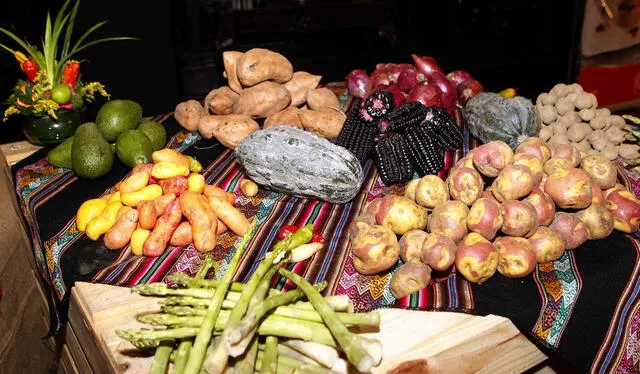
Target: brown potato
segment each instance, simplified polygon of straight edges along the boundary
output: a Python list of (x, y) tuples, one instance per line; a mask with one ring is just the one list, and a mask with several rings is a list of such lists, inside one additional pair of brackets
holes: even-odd
[(293, 73), (293, 67), (289, 60), (283, 55), (277, 52), (268, 49), (260, 48), (252, 48), (238, 58), (236, 64), (236, 73), (241, 84), (246, 87), (256, 85), (268, 80), (280, 83), (285, 83), (292, 79)]
[(393, 296), (398, 299), (412, 294), (422, 289), (427, 287), (431, 279), (431, 268), (418, 260), (412, 260), (398, 267), (393, 274), (390, 280), (390, 290)]
[(403, 234), (399, 240), (400, 252), (400, 257), (405, 263), (413, 259), (420, 259), (422, 255), (423, 242), (426, 240), (428, 234), (422, 230), (414, 229), (416, 230), (410, 230)]
[(528, 239), (532, 249), (535, 254), (537, 263), (543, 263), (556, 260), (561, 257), (565, 249), (565, 243), (561, 235), (555, 230), (549, 227), (543, 226), (539, 226), (533, 235)]
[(640, 201), (632, 192), (625, 190), (617, 190), (609, 194), (606, 200), (606, 209), (612, 214), (614, 221), (614, 228), (625, 233), (635, 233), (640, 227)]
[(174, 111), (174, 116), (177, 122), (184, 128), (190, 131), (194, 131), (198, 130), (199, 122), (201, 117), (205, 116), (207, 113), (202, 105), (198, 101), (194, 100), (187, 100), (187, 101), (179, 103), (176, 107)]
[(502, 169), (492, 183), (492, 191), (497, 200), (502, 201), (515, 200), (528, 195), (531, 191), (534, 185), (533, 175), (528, 167), (519, 165), (508, 165)]
[(522, 237), (526, 238), (533, 235), (538, 225), (536, 211), (534, 207), (529, 202), (514, 200), (509, 200), (502, 203), (501, 208), (501, 212), (503, 219), (503, 224), (501, 228), (502, 232), (509, 236)]
[(604, 238), (610, 235), (614, 228), (614, 221), (613, 216), (604, 206), (597, 204), (592, 204), (587, 208), (576, 213), (577, 218), (584, 223), (587, 228), (589, 234), (587, 239), (594, 240)]
[(293, 106), (291, 106), (266, 118), (263, 125), (263, 128), (267, 128), (276, 126), (287, 125), (302, 129), (304, 128), (300, 119), (299, 109)]
[(530, 274), (535, 268), (537, 262), (536, 255), (527, 239), (519, 237), (503, 236), (495, 239), (493, 243), (499, 255), (499, 259), (497, 269), (499, 273), (509, 278), (520, 278)]
[(428, 221), (429, 232), (442, 234), (450, 238), (455, 242), (460, 241), (468, 232), (466, 221), (469, 209), (464, 203), (454, 200), (448, 200), (439, 204), (434, 208)]
[(421, 261), (430, 266), (433, 270), (442, 272), (450, 269), (455, 261), (455, 255), (457, 247), (454, 241), (445, 235), (437, 233), (428, 233), (422, 244)]
[(415, 200), (417, 204), (427, 208), (432, 209), (437, 205), (442, 202), (449, 200), (449, 189), (446, 182), (436, 175), (424, 175), (419, 181), (415, 188)]
[(491, 141), (474, 149), (473, 156), (473, 162), (476, 169), (483, 175), (489, 177), (496, 177), (503, 168), (512, 163), (513, 159), (513, 152), (507, 143), (500, 141)]
[(523, 200), (532, 205), (536, 211), (538, 225), (547, 226), (551, 224), (554, 218), (555, 212), (555, 204), (551, 198), (544, 191), (537, 187), (534, 187), (528, 197)]
[(346, 117), (342, 111), (335, 110), (323, 111), (318, 111), (306, 109), (300, 109), (299, 114), (300, 120), (305, 130), (313, 133), (323, 138), (332, 139), (338, 136), (344, 125)]
[(588, 230), (586, 225), (581, 221), (577, 217), (574, 213), (561, 212), (557, 212), (550, 227), (559, 234), (565, 243), (565, 249), (574, 249), (581, 245), (588, 240)]
[(451, 173), (447, 179), (448, 188), (452, 198), (462, 202), (467, 205), (470, 206), (477, 200), (483, 191), (484, 183), (481, 175), (475, 169), (462, 167)]
[(307, 98), (306, 102), (311, 110), (323, 111), (332, 110), (342, 111), (338, 98), (332, 90), (326, 87), (317, 88), (309, 89), (307, 93)]
[(387, 195), (382, 198), (379, 209), (375, 216), (378, 224), (387, 227), (397, 234), (402, 235), (410, 230), (419, 229), (424, 229), (427, 224), (428, 213), (426, 209), (418, 205), (410, 199), (403, 196)]
[(246, 115), (240, 114), (230, 114), (226, 115), (210, 115), (205, 117), (207, 121), (200, 121), (199, 130), (202, 136), (207, 139), (214, 137), (222, 144), (228, 148), (235, 149), (242, 140), (251, 133), (260, 129), (258, 123)]
[(405, 185), (404, 192), (403, 191), (404, 196), (414, 201), (415, 201), (416, 195), (416, 188), (419, 183), (421, 179), (419, 178), (415, 178), (410, 181)]
[(529, 137), (519, 144), (515, 151), (515, 154), (530, 154), (542, 160), (543, 163), (547, 161), (551, 156), (551, 149), (548, 144), (541, 139), (537, 137)]
[(532, 175), (533, 179), (533, 184), (538, 185), (542, 179), (544, 173), (543, 170), (543, 164), (542, 160), (534, 155), (526, 153), (515, 153), (514, 158), (513, 165), (515, 166), (519, 165), (523, 166), (528, 167)]
[(571, 168), (570, 162), (566, 159), (558, 157), (552, 157), (544, 163), (543, 170), (545, 174), (549, 175), (553, 173), (559, 169), (567, 170)]
[(472, 232), (475, 232), (481, 235), (488, 240), (492, 240), (503, 225), (503, 219), (500, 208), (500, 204), (494, 199), (484, 198), (480, 198), (474, 202), (470, 209), (466, 219), (467, 228)]
[(292, 73), (292, 78), (288, 82), (284, 83), (285, 88), (291, 93), (291, 106), (297, 107), (303, 104), (307, 101), (307, 93), (309, 89), (313, 89), (317, 87), (322, 77), (318, 75), (314, 75), (304, 71), (297, 71)]
[(234, 113), (247, 115), (253, 118), (265, 118), (275, 114), (286, 108), (291, 103), (291, 96), (289, 92), (283, 85), (269, 81), (265, 81), (254, 86), (246, 88), (240, 94), (232, 109)]
[(472, 244), (460, 244), (457, 249), (455, 263), (456, 270), (464, 276), (468, 281), (479, 284), (483, 283), (494, 275), (497, 269), (499, 259), (499, 255), (493, 244), (483, 239), (483, 241), (479, 241)]
[(569, 209), (582, 209), (588, 207), (591, 203), (592, 197), (591, 180), (589, 176), (584, 170), (576, 168), (570, 169), (559, 169), (548, 176), (544, 186), (544, 190), (560, 208)]
[(617, 171), (615, 165), (609, 160), (603, 156), (598, 154), (592, 154), (585, 157), (582, 161), (580, 166), (589, 176), (594, 183), (603, 190), (613, 187), (617, 181)]
[(182, 247), (191, 244), (193, 240), (192, 236), (192, 232), (191, 225), (188, 221), (183, 221), (178, 225), (173, 233), (169, 243), (173, 246)]
[(581, 160), (581, 155), (579, 150), (570, 144), (558, 144), (553, 147), (552, 153), (552, 157), (563, 158), (561, 159), (566, 159), (571, 167), (579, 167)]
[(375, 274), (386, 271), (395, 266), (399, 259), (400, 247), (395, 233), (385, 226), (375, 225), (366, 230), (361, 232), (357, 235), (352, 244), (353, 265), (360, 274), (369, 275)]
[(243, 88), (238, 79), (237, 72), (237, 61), (243, 54), (243, 52), (235, 51), (226, 51), (222, 53), (223, 63), (229, 87), (234, 91), (238, 93), (242, 92)]
[(212, 90), (208, 93), (204, 100), (203, 106), (206, 113), (221, 114), (231, 114), (233, 111), (233, 106), (238, 99), (239, 95), (228, 86), (223, 86)]
[(364, 231), (368, 229), (372, 226), (377, 224), (374, 215), (370, 214), (363, 214), (353, 219), (349, 226), (348, 231), (348, 236), (349, 240), (354, 240), (360, 232)]
[(115, 250), (124, 248), (130, 241), (131, 237), (137, 226), (139, 215), (138, 211), (136, 209), (130, 208), (116, 220), (113, 226), (104, 234), (103, 243), (107, 249)]

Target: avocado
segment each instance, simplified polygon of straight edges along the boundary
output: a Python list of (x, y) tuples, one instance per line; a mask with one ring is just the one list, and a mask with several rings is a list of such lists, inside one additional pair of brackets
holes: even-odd
[(72, 158), (71, 156), (73, 140), (73, 136), (71, 136), (58, 145), (47, 153), (47, 158), (48, 162), (54, 166), (64, 168), (72, 168)]
[(116, 154), (122, 163), (132, 168), (139, 164), (149, 163), (152, 162), (152, 157), (153, 147), (150, 139), (142, 131), (135, 129), (131, 130), (127, 130), (120, 134), (115, 143)]
[(94, 122), (86, 122), (78, 127), (75, 133), (71, 153), (72, 164), (75, 172), (80, 178), (95, 179), (105, 175), (110, 171), (113, 165), (115, 157), (111, 146), (104, 137)]
[(101, 106), (96, 115), (95, 123), (107, 141), (111, 142), (115, 141), (120, 134), (125, 131), (130, 129), (134, 129), (142, 122), (142, 106), (133, 100), (121, 99), (115, 99), (107, 102)]
[(166, 129), (160, 122), (154, 121), (145, 121), (138, 126), (137, 129), (143, 132), (151, 141), (154, 151), (165, 147), (167, 139)]

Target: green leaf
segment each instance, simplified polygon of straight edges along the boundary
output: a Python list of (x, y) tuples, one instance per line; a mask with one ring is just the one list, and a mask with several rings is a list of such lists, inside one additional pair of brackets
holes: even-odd
[(623, 118), (632, 122), (635, 124), (640, 125), (640, 118), (630, 115), (626, 114), (621, 116), (623, 117)]
[(93, 41), (89, 42), (84, 45), (76, 50), (74, 49), (70, 55), (74, 54), (90, 46), (101, 43), (110, 41), (129, 40), (138, 40), (138, 38), (128, 37), (112, 37), (108, 38), (100, 39)]
[(21, 39), (10, 31), (1, 27), (0, 28), (0, 32), (10, 37), (25, 50), (34, 61), (40, 66), (45, 66), (45, 60), (39, 56), (34, 54), (32, 49), (29, 44)]
[(45, 33), (43, 44), (43, 52), (45, 59), (45, 64), (44, 68), (47, 74), (47, 78), (52, 88), (54, 85), (54, 78), (53, 74), (55, 59), (55, 46), (51, 46), (52, 33), (52, 29), (51, 18), (49, 13), (47, 13)]
[[(72, 10), (68, 25), (67, 26), (63, 47), (61, 54), (62, 58), (68, 54), (71, 41), (72, 31), (73, 33), (74, 23), (75, 19), (79, 5), (79, 1), (76, 2)], [(65, 65), (62, 62), (61, 65)]]

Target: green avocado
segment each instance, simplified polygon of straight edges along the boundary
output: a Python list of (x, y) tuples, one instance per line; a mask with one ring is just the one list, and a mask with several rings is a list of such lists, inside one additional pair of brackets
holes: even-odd
[(115, 157), (112, 147), (107, 141), (94, 122), (88, 122), (79, 126), (75, 133), (71, 150), (71, 159), (74, 171), (80, 178), (91, 179), (95, 179), (103, 176), (110, 171), (114, 163)]
[(72, 159), (71, 155), (73, 142), (73, 136), (71, 136), (58, 145), (47, 153), (47, 158), (48, 162), (54, 166), (64, 168), (72, 168)]
[(137, 129), (127, 130), (120, 134), (115, 143), (116, 154), (122, 163), (132, 168), (139, 164), (149, 163), (152, 162), (152, 157), (153, 147), (150, 139), (141, 131)]
[(111, 142), (115, 141), (120, 134), (127, 130), (137, 128), (142, 120), (142, 108), (140, 104), (132, 100), (120, 99), (115, 99), (107, 102), (101, 106), (96, 115), (96, 124), (99, 129), (107, 140)]

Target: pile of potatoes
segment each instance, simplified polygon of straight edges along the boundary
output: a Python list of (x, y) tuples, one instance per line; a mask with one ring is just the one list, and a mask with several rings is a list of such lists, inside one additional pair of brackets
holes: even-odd
[(254, 48), (245, 52), (235, 51), (223, 52), (224, 73), (228, 84), (211, 90), (204, 99), (202, 104), (196, 100), (189, 100), (180, 103), (175, 107), (174, 115), (179, 124), (190, 131), (198, 130), (203, 137), (209, 139), (214, 137), (228, 148), (235, 149), (241, 140), (261, 126), (257, 121), (261, 121), (263, 127), (286, 125), (294, 126), (314, 133), (318, 136), (331, 139), (337, 136), (342, 128), (346, 117), (335, 94), (329, 89), (325, 87), (318, 88), (321, 76), (302, 71), (294, 71), (291, 62), (280, 53), (262, 48)]
[(551, 144), (570, 144), (579, 150), (591, 154), (599, 154), (610, 160), (615, 160), (620, 156), (625, 159), (633, 158), (640, 146), (636, 144), (624, 144), (624, 137), (631, 129), (622, 116), (612, 114), (608, 108), (598, 108), (598, 103), (595, 95), (584, 91), (583, 87), (577, 83), (569, 84), (558, 83), (548, 92), (541, 93), (536, 100), (536, 109), (542, 123), (538, 136)]
[(478, 146), (453, 166), (446, 181), (432, 174), (407, 182), (403, 196), (390, 194), (371, 201), (351, 224), (349, 232), (354, 267), (362, 274), (375, 274), (392, 269), (401, 260), (389, 283), (394, 297), (403, 297), (427, 286), (434, 271), (437, 278), (455, 270), (473, 283), (483, 283), (497, 272), (507, 277), (516, 278), (527, 276), (535, 269), (536, 264), (556, 260), (567, 250), (575, 249), (587, 241), (605, 238), (615, 229), (628, 233), (637, 232), (640, 224), (640, 200), (617, 182), (617, 167), (601, 154), (586, 154), (570, 144), (551, 145), (537, 137), (529, 137), (513, 151), (506, 142), (494, 141)]

